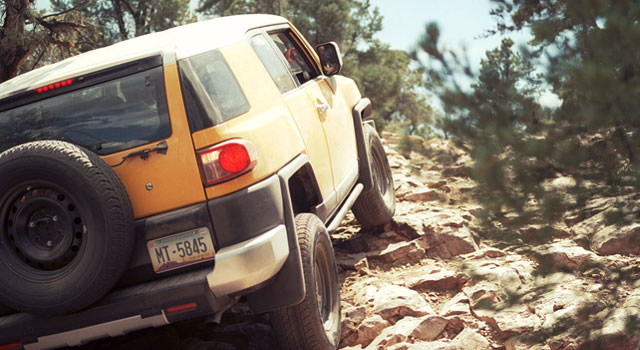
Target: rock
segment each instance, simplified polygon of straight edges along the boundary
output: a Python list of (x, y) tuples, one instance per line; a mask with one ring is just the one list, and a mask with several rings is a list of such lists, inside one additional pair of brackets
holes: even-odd
[(351, 335), (342, 340), (341, 346), (347, 346), (360, 345), (367, 346), (385, 329), (391, 324), (378, 315), (372, 315), (363, 321)]
[(623, 227), (619, 227), (615, 225), (610, 225), (599, 231), (592, 237), (591, 244), (591, 249), (601, 255), (626, 254), (640, 254), (640, 223), (635, 223), (631, 225)]
[(466, 277), (464, 275), (447, 270), (429, 274), (410, 282), (409, 287), (412, 289), (423, 292), (426, 291), (459, 291), (466, 281)]
[(442, 173), (444, 177), (468, 177), (470, 172), (470, 168), (465, 165), (459, 165), (457, 166), (449, 167), (444, 169)]
[(427, 316), (419, 318), (408, 316), (398, 321), (396, 324), (382, 331), (382, 333), (376, 337), (366, 349), (377, 349), (381, 348), (385, 349), (396, 344), (405, 342), (408, 338), (426, 341), (432, 341), (444, 330), (447, 324), (447, 320), (438, 316)]
[[(640, 289), (636, 289), (625, 301), (621, 306), (617, 309), (606, 319), (602, 328), (597, 334), (597, 338), (603, 343), (613, 342), (614, 338), (618, 342), (629, 344), (634, 344), (633, 349), (637, 349), (638, 344), (640, 340), (638, 317), (640, 314)], [(636, 340), (631, 339), (633, 334), (629, 332), (635, 332)], [(620, 349), (630, 345), (620, 345)], [(630, 339), (624, 339), (625, 334)], [(609, 340), (605, 342), (604, 340)]]
[[(411, 223), (403, 222), (398, 222), (393, 220), (384, 226), (384, 231), (391, 231), (396, 232), (396, 234), (406, 238), (408, 240), (412, 240), (421, 237), (423, 231), (422, 222), (409, 222)], [(419, 233), (417, 228), (419, 228)]]
[(359, 305), (366, 305), (372, 303), (376, 298), (379, 294), (379, 290), (376, 286), (368, 285), (366, 281), (359, 281), (361, 282), (353, 297), (354, 304)]
[(459, 345), (455, 345), (441, 341), (436, 341), (434, 342), (421, 343), (409, 344), (399, 344), (388, 348), (384, 348), (380, 347), (375, 350), (466, 350), (466, 348)]
[(366, 261), (366, 254), (362, 253), (348, 254), (344, 254), (336, 253), (336, 265), (344, 270), (353, 270), (358, 271), (357, 265), (359, 265)]
[(432, 189), (436, 188), (440, 188), (446, 185), (447, 183), (446, 181), (442, 180), (441, 181), (433, 182), (432, 182), (428, 184), (427, 185), (428, 188)]
[(585, 249), (590, 249), (590, 240), (588, 236), (583, 234), (579, 234), (579, 235), (574, 236), (572, 240), (579, 246)]
[(475, 317), (487, 323), (498, 333), (501, 338), (505, 339), (515, 334), (527, 333), (532, 331), (541, 325), (541, 321), (533, 314), (529, 311), (526, 305), (515, 305), (502, 309), (500, 306), (495, 309), (478, 307), (472, 308), (472, 312)]
[(427, 255), (434, 257), (447, 258), (451, 258), (460, 255), (472, 252), (478, 249), (477, 245), (471, 234), (470, 230), (466, 227), (455, 228), (447, 226), (443, 227), (435, 227), (431, 226), (427, 229), (431, 230), (425, 233), (423, 237), (425, 244), (425, 248), (427, 251)]
[(416, 263), (425, 257), (425, 251), (415, 240), (410, 242), (401, 242), (389, 244), (388, 246), (377, 255), (372, 255), (370, 258), (371, 261), (387, 263), (387, 264), (400, 265), (408, 263)]
[(451, 345), (457, 345), (467, 350), (492, 350), (490, 342), (485, 338), (470, 328), (466, 328), (455, 337), (451, 343)]
[(388, 153), (388, 157), (390, 168), (395, 169), (405, 168), (409, 165), (409, 161), (407, 159), (397, 153), (390, 156)]
[(502, 257), (506, 255), (506, 253), (498, 249), (492, 248), (488, 248), (483, 250), (483, 256), (490, 258), (495, 258)]
[(415, 202), (422, 202), (433, 201), (439, 199), (439, 195), (436, 191), (432, 190), (416, 190), (411, 193), (404, 195), (404, 199), (408, 201)]
[(600, 264), (602, 259), (594, 253), (578, 246), (573, 241), (561, 241), (546, 245), (536, 248), (537, 255), (536, 258), (544, 271), (553, 268), (569, 272), (574, 271), (582, 271)]
[(366, 315), (366, 308), (363, 306), (351, 306), (353, 307), (346, 308), (342, 310), (342, 328), (346, 330), (347, 329), (356, 329), (357, 325), (361, 323), (365, 319)]
[(445, 317), (448, 317), (456, 315), (464, 315), (470, 313), (469, 303), (469, 299), (465, 294), (461, 292), (456, 295), (450, 299), (441, 307), (440, 314)]
[(473, 316), (489, 324), (501, 337), (505, 339), (512, 335), (532, 331), (541, 324), (540, 319), (529, 310), (527, 306), (519, 302), (511, 303), (510, 296), (523, 295), (527, 290), (523, 281), (530, 280), (529, 273), (524, 265), (519, 265), (517, 270), (504, 263), (493, 262), (484, 264), (475, 268), (470, 271), (472, 279), (475, 283), (467, 283), (463, 289), (464, 294), (469, 298), (471, 309)]
[(405, 287), (393, 285), (388, 285), (379, 289), (373, 302), (373, 306), (371, 313), (379, 315), (386, 320), (393, 322), (407, 316), (412, 316), (416, 317), (436, 314), (431, 307), (420, 294), (415, 291)]
[(640, 343), (638, 339), (631, 336), (625, 335), (609, 335), (600, 337), (594, 340), (589, 341), (582, 344), (578, 347), (578, 350), (591, 350), (595, 349), (600, 350), (637, 350)]
[(448, 320), (442, 317), (436, 316), (426, 316), (421, 318), (421, 320), (414, 330), (409, 334), (411, 338), (423, 341), (431, 341), (437, 338), (440, 334), (448, 325)]

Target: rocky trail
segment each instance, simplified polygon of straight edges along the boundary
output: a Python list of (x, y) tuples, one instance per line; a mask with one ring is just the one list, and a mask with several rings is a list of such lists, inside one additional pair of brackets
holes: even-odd
[[(384, 134), (396, 186), (397, 206), (395, 220), (377, 232), (363, 232), (352, 216), (348, 216), (340, 229), (332, 235), (342, 287), (342, 324), (341, 349), (438, 350), (511, 350), (538, 349), (543, 350), (638, 349), (640, 339), (640, 223), (622, 227), (604, 225), (604, 214), (615, 198), (598, 198), (589, 203), (587, 210), (567, 216), (563, 223), (554, 227), (553, 239), (544, 244), (527, 244), (541, 231), (535, 224), (511, 233), (517, 238), (511, 244), (486, 238), (477, 216), (480, 208), (471, 198), (476, 184), (464, 174), (471, 163), (469, 156), (452, 143), (438, 140), (424, 141), (429, 158), (413, 152), (403, 155), (394, 150), (397, 139), (389, 134)], [(199, 319), (157, 329), (145, 330), (87, 345), (82, 349), (141, 349), (277, 349), (266, 315), (249, 315), (248, 307), (241, 302), (225, 314), (220, 326), (206, 325)], [(560, 192), (569, 180), (559, 178), (550, 183)], [(629, 203), (636, 201), (638, 196), (630, 195)]]

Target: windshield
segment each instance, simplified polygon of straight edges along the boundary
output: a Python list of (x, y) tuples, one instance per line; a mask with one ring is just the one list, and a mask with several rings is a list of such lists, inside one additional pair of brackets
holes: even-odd
[(0, 152), (16, 145), (35, 140), (62, 140), (83, 146), (101, 155), (109, 154), (169, 137), (171, 133), (164, 86), (162, 66), (152, 69), (53, 97), (6, 111), (0, 113)]

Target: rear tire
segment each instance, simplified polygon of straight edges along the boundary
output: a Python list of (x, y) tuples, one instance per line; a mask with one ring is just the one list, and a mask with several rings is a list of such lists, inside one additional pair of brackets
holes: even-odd
[(58, 141), (37, 141), (14, 147), (0, 154), (0, 301), (8, 306), (22, 311), (48, 315), (69, 313), (83, 308), (98, 300), (110, 290), (122, 275), (132, 254), (134, 242), (133, 210), (124, 186), (110, 167), (94, 153), (69, 143)]
[(282, 348), (286, 350), (331, 350), (336, 349), (339, 343), (341, 322), (340, 317), (340, 288), (336, 270), (335, 259), (330, 238), (325, 227), (319, 218), (312, 214), (303, 213), (296, 216), (295, 222), (302, 258), (305, 288), (305, 297), (300, 304), (276, 310), (270, 313), (272, 328)]
[(352, 210), (355, 216), (361, 225), (366, 228), (370, 228), (383, 225), (392, 220), (395, 210), (395, 190), (391, 171), (386, 154), (379, 136), (373, 127), (369, 125), (364, 125), (364, 137), (367, 142), (368, 152), (368, 159), (372, 174), (373, 180), (373, 188), (361, 194), (354, 204)]

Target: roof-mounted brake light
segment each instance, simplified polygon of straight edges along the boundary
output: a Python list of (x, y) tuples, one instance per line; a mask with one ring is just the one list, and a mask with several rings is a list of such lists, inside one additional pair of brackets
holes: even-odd
[(50, 84), (36, 89), (36, 92), (39, 94), (53, 90), (64, 87), (72, 85), (74, 83), (74, 79), (68, 79), (66, 80)]

